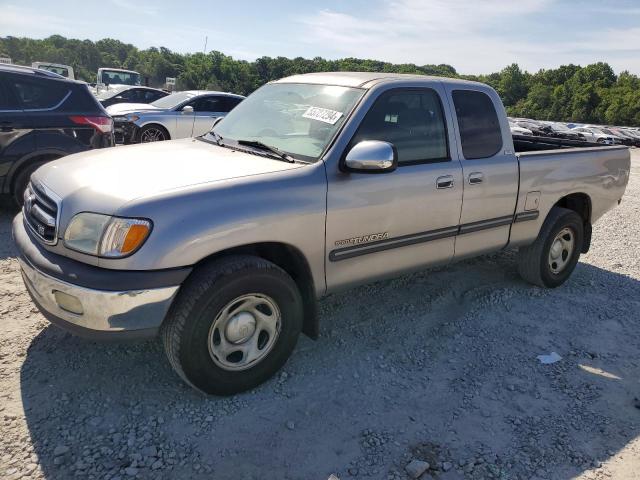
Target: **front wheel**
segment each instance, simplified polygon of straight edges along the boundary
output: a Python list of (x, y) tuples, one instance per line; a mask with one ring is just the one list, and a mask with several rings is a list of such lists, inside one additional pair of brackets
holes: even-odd
[(170, 311), (161, 331), (167, 356), (175, 371), (189, 384), (206, 393), (220, 395), (229, 395), (253, 388), (268, 379), (284, 365), (294, 348), (301, 330), (303, 317), (302, 299), (295, 283), (287, 273), (271, 262), (252, 256), (231, 256), (200, 267), (191, 276), (183, 286)]
[(533, 284), (543, 287), (554, 288), (559, 286), (567, 280), (577, 265), (584, 240), (584, 227), (582, 218), (574, 211), (559, 207), (553, 207), (546, 219), (535, 242), (527, 247), (519, 248), (518, 271), (523, 279)]
[(147, 125), (140, 130), (139, 135), (140, 143), (147, 143), (152, 142), (169, 140), (169, 135), (166, 129), (158, 125)]

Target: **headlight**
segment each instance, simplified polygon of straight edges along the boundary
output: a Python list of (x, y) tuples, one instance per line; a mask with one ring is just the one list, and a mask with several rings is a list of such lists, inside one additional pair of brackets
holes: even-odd
[(107, 215), (84, 212), (74, 216), (66, 229), (64, 237), (64, 243), (66, 247), (80, 252), (103, 257), (115, 258), (127, 256), (140, 248), (149, 235), (152, 226), (150, 221), (143, 219), (112, 217)]
[(126, 120), (130, 122), (134, 122), (138, 120), (140, 118), (139, 115), (131, 114), (126, 116)]

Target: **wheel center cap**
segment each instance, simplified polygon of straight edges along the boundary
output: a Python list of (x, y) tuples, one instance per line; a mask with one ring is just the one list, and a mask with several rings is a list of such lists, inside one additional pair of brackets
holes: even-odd
[(235, 344), (243, 343), (253, 336), (256, 328), (256, 321), (254, 316), (248, 312), (240, 312), (232, 317), (226, 326), (225, 333), (227, 340)]
[(551, 257), (554, 258), (558, 258), (562, 252), (563, 248), (562, 242), (560, 240), (556, 240), (552, 246), (551, 251)]

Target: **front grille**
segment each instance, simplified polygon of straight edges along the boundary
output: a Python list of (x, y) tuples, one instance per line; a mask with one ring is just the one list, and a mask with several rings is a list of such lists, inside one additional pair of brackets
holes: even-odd
[(24, 199), (23, 213), (27, 224), (34, 233), (46, 243), (52, 245), (57, 242), (57, 228), (60, 206), (60, 202), (58, 198), (44, 186), (34, 182), (30, 182), (25, 192)]

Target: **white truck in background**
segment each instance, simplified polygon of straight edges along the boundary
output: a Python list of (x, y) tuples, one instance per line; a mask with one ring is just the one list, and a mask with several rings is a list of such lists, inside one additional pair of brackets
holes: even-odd
[(71, 80), (75, 80), (75, 76), (73, 68), (71, 66), (67, 65), (49, 62), (32, 62), (32, 68), (49, 71), (55, 73)]

